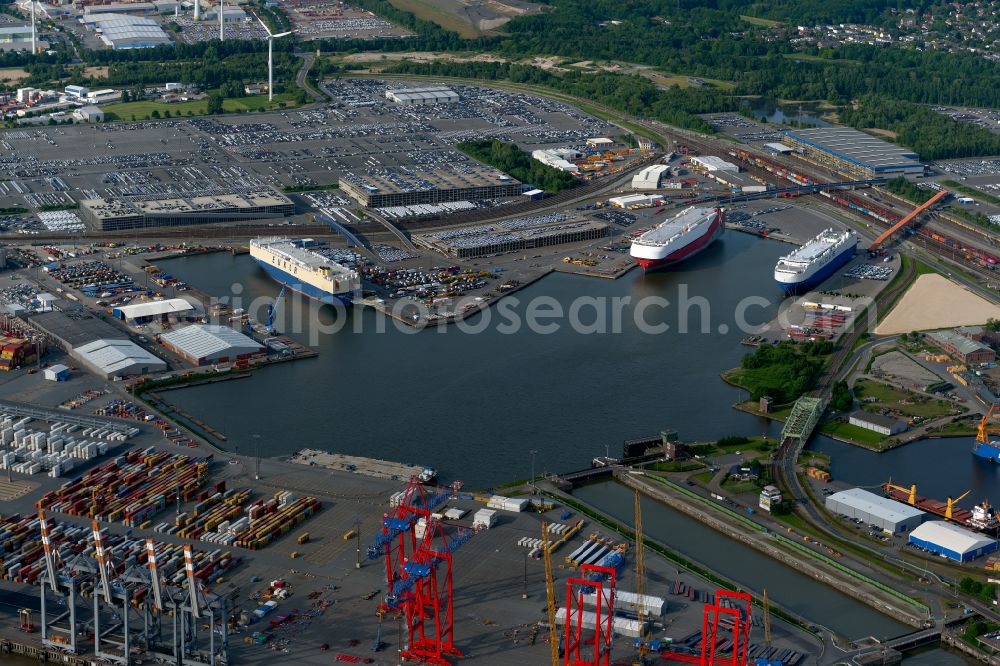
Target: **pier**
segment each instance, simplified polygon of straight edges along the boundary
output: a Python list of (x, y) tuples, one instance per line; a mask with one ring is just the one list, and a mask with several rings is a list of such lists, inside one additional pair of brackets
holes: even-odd
[(330, 469), (355, 473), (376, 478), (406, 481), (413, 477), (418, 477), (426, 470), (424, 466), (414, 465), (358, 456), (330, 453), (313, 449), (302, 449), (294, 454), (288, 461), (304, 465), (314, 465)]

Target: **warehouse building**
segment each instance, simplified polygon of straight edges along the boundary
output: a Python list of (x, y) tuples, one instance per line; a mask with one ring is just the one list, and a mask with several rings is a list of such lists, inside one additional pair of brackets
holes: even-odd
[(885, 435), (890, 436), (903, 432), (908, 429), (908, 425), (901, 421), (884, 415), (862, 411), (856, 411), (849, 416), (849, 423), (853, 425)]
[(104, 43), (114, 50), (125, 50), (137, 48), (148, 48), (167, 44), (171, 41), (166, 33), (155, 19), (139, 16), (114, 13), (87, 14), (84, 19), (85, 25), (93, 29), (100, 39)]
[(996, 353), (988, 346), (982, 342), (952, 331), (934, 331), (926, 335), (949, 355), (966, 364), (975, 365), (995, 361)]
[(264, 352), (265, 346), (227, 326), (201, 324), (188, 326), (159, 336), (159, 341), (167, 348), (194, 365), (234, 362), (248, 359)]
[(74, 349), (71, 355), (93, 372), (106, 379), (117, 377), (136, 376), (166, 371), (167, 364), (155, 355), (131, 341), (123, 339), (99, 339)]
[(967, 562), (983, 555), (997, 550), (998, 544), (996, 540), (990, 539), (983, 535), (944, 521), (929, 521), (916, 528), (909, 536), (910, 543), (929, 551), (949, 558), (959, 562)]
[(695, 156), (690, 158), (691, 167), (707, 173), (718, 171), (740, 172), (739, 166), (716, 156)]
[(77, 121), (90, 123), (103, 122), (104, 118), (104, 112), (94, 105), (87, 105), (77, 109), (73, 112), (73, 116)]
[(401, 105), (428, 105), (453, 103), (459, 101), (459, 95), (446, 86), (429, 86), (427, 87), (387, 90), (385, 94), (386, 99)]
[(836, 493), (826, 498), (826, 508), (832, 512), (876, 527), (892, 534), (911, 531), (923, 522), (926, 513), (911, 506), (875, 494), (859, 488), (855, 488)]
[(532, 158), (548, 166), (562, 171), (571, 172), (577, 172), (579, 168), (572, 160), (578, 159), (582, 156), (580, 152), (573, 149), (563, 148), (556, 148), (554, 149), (542, 149), (532, 151)]
[(918, 155), (906, 149), (852, 128), (830, 127), (786, 131), (785, 135), (790, 145), (798, 149), (809, 159), (842, 173), (861, 178), (891, 177), (910, 174), (921, 175), (925, 168), (919, 161)]
[(645, 208), (663, 204), (664, 200), (662, 196), (656, 195), (649, 195), (633, 194), (609, 198), (608, 203), (613, 207), (626, 209), (641, 208)]
[(61, 300), (52, 304), (52, 309), (46, 312), (24, 313), (19, 315), (35, 329), (46, 334), (67, 353), (72, 353), (73, 349), (100, 338), (118, 338), (123, 332), (111, 324), (95, 315), (81, 305)]
[(156, 321), (162, 321), (186, 319), (196, 314), (194, 306), (184, 299), (176, 298), (156, 301), (151, 301), (120, 306), (113, 309), (113, 315), (117, 318), (132, 324), (141, 324)]
[(291, 215), (295, 212), (295, 205), (287, 196), (267, 189), (253, 192), (233, 192), (200, 196), (168, 195), (109, 200), (104, 198), (88, 199), (80, 201), (80, 213), (82, 218), (98, 230), (107, 231), (142, 228), (279, 218)]
[(520, 196), (522, 189), (520, 182), (495, 169), (468, 162), (459, 162), (436, 168), (433, 172), (421, 171), (404, 167), (386, 168), (371, 168), (362, 173), (346, 172), (339, 180), (339, 189), (366, 208), (376, 208), (460, 201), (470, 201)]
[[(13, 26), (7, 25), (0, 27), (0, 51), (27, 50), (31, 50), (31, 41), (32, 31), (30, 25), (22, 26)], [(38, 42), (36, 36), (36, 42), (42, 48), (48, 48), (48, 42)]]
[(664, 177), (669, 176), (670, 166), (657, 164), (646, 167), (633, 176), (631, 183), (632, 188), (638, 190), (643, 190), (656, 189), (660, 188)]
[(535, 218), (525, 218), (521, 220), (507, 220), (494, 224), (457, 228), (433, 233), (413, 235), (413, 243), (455, 258), (470, 258), (509, 252), (516, 252), (553, 245), (592, 240), (609, 236), (609, 224), (587, 219), (566, 220), (553, 224), (544, 222)]

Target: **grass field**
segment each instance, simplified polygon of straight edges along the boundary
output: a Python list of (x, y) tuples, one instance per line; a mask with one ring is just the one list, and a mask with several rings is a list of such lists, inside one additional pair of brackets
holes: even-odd
[[(677, 86), (681, 88), (689, 88), (694, 86), (689, 82), (689, 77), (685, 75), (664, 73), (665, 74), (658, 74), (648, 77), (656, 84)], [(710, 84), (725, 90), (730, 90), (735, 88), (735, 84), (730, 81), (715, 79), (709, 79), (701, 77), (696, 77)]]
[(878, 450), (880, 450), (885, 447), (888, 438), (876, 432), (847, 423), (835, 421), (827, 421), (818, 426), (821, 433), (837, 437), (847, 441), (863, 445)]
[(458, 33), (462, 38), (471, 39), (479, 37), (482, 33), (473, 25), (445, 7), (439, 5), (433, 0), (390, 0), (391, 4), (398, 9), (414, 14), (418, 18), (434, 22), (443, 28)]
[(779, 27), (783, 25), (783, 22), (771, 20), (745, 15), (740, 15), (740, 18), (744, 21), (753, 25), (761, 27)]
[(686, 472), (704, 468), (705, 464), (696, 460), (676, 460), (674, 461), (653, 463), (647, 468), (650, 470), (664, 472)]
[(721, 487), (734, 495), (738, 495), (748, 493), (759, 492), (760, 489), (758, 485), (753, 482), (747, 481), (742, 481), (732, 478), (727, 478), (721, 483)]
[(782, 55), (787, 59), (804, 62), (808, 62), (824, 64), (837, 65), (858, 66), (862, 65), (862, 61), (851, 59), (839, 59), (827, 58), (815, 55), (799, 53), (788, 53)]
[(929, 431), (928, 434), (947, 436), (966, 436), (973, 437), (977, 434), (978, 424), (967, 420), (949, 423)]
[[(128, 102), (108, 105), (103, 108), (106, 120), (142, 120), (149, 119), (154, 110), (164, 117), (169, 110), (171, 117), (205, 115), (207, 108), (207, 99), (188, 102), (170, 103), (151, 101)], [(223, 107), (226, 112), (257, 111), (290, 107), (295, 106), (294, 95), (290, 93), (276, 94), (273, 101), (269, 103), (266, 95), (223, 100)]]
[(862, 404), (862, 409), (869, 411), (880, 411), (884, 409), (889, 409), (911, 417), (916, 416), (927, 418), (936, 418), (952, 413), (953, 407), (951, 402), (941, 399), (931, 398), (867, 379), (859, 379), (854, 386), (854, 392), (857, 399), (868, 398), (876, 398), (878, 402)]

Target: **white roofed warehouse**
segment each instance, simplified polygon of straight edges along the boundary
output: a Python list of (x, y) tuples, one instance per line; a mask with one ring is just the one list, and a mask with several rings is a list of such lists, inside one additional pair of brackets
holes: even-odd
[(654, 190), (660, 187), (664, 177), (669, 174), (670, 166), (657, 164), (646, 167), (633, 176), (631, 183), (632, 189), (650, 189)]
[(117, 318), (130, 323), (142, 323), (159, 320), (186, 318), (195, 314), (195, 307), (185, 299), (175, 298), (119, 306), (113, 309), (113, 315)]
[(165, 362), (142, 347), (128, 340), (120, 339), (99, 339), (72, 349), (72, 356), (92, 371), (106, 379), (117, 377), (142, 375), (164, 371), (167, 367)]
[(858, 488), (854, 488), (833, 494), (826, 498), (826, 508), (833, 513), (844, 516), (850, 519), (859, 520), (866, 524), (875, 526), (887, 532), (894, 533), (909, 532), (921, 524), (926, 516), (924, 512), (906, 504)]
[(159, 336), (160, 343), (192, 364), (199, 365), (242, 361), (264, 352), (264, 346), (231, 328), (219, 325), (195, 324)]
[(805, 157), (843, 173), (862, 178), (890, 177), (908, 174), (919, 175), (923, 173), (924, 167), (916, 153), (853, 128), (829, 127), (785, 131), (785, 142), (802, 151)]
[(910, 543), (929, 551), (960, 562), (965, 562), (996, 550), (998, 546), (997, 541), (945, 521), (929, 521), (915, 529), (909, 536)]
[(445, 104), (459, 101), (459, 95), (446, 86), (430, 86), (426, 87), (389, 90), (385, 93), (386, 99), (401, 105), (422, 105)]

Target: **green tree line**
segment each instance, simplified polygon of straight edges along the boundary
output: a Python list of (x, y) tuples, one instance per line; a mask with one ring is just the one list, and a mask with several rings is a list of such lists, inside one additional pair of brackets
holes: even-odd
[(523, 183), (528, 183), (550, 192), (556, 192), (576, 186), (579, 181), (570, 174), (541, 163), (514, 144), (494, 139), (468, 141), (457, 144), (456, 148), (477, 160), (499, 169), (512, 176)]

